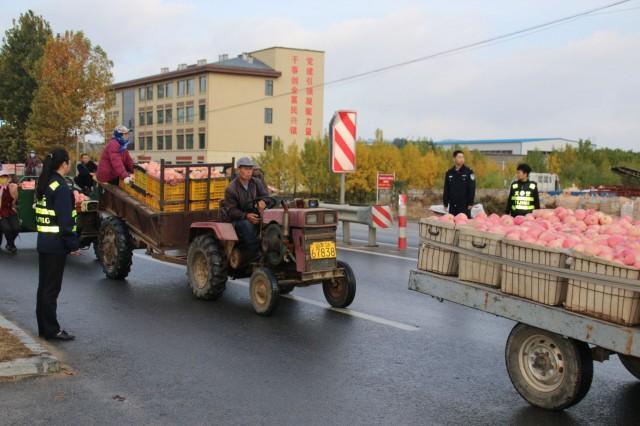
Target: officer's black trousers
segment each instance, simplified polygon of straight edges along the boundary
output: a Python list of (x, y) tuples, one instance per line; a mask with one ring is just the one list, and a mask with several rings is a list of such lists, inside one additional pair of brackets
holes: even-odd
[(38, 325), (39, 335), (48, 338), (52, 337), (60, 331), (60, 327), (57, 318), (57, 301), (61, 288), (67, 254), (49, 254), (39, 253), (39, 281), (37, 293), (37, 300), (36, 313)]

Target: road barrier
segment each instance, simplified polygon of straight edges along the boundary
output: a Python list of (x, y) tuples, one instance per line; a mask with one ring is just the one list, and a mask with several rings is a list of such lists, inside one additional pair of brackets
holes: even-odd
[(401, 250), (407, 250), (407, 239), (406, 235), (407, 221), (406, 213), (407, 213), (407, 194), (400, 194), (398, 204), (398, 220), (399, 228), (398, 248)]
[(368, 247), (376, 247), (376, 232), (378, 228), (388, 228), (392, 227), (393, 223), (392, 215), (390, 206), (354, 206), (343, 204), (336, 204), (320, 203), (319, 207), (338, 211), (338, 220), (342, 222), (343, 230), (343, 243), (347, 244), (351, 244), (350, 227), (350, 223), (358, 223), (368, 225)]

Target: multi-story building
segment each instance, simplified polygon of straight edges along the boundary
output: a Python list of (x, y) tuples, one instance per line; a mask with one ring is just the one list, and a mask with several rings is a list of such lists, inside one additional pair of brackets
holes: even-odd
[(211, 63), (201, 60), (194, 65), (181, 64), (173, 72), (164, 67), (159, 74), (114, 84), (115, 101), (110, 118), (133, 129), (129, 150), (137, 161), (164, 159), (173, 163), (204, 162), (226, 162), (241, 156), (255, 156), (269, 148), (277, 137), (287, 146), (293, 143), (302, 145), (306, 139), (320, 137), (323, 125), (324, 52), (311, 50), (274, 47), (230, 58), (226, 55), (221, 55), (218, 62)]

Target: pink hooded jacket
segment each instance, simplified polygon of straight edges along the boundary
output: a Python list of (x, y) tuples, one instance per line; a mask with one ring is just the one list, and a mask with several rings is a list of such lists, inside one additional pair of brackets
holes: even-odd
[(98, 165), (97, 174), (97, 180), (100, 182), (108, 182), (118, 178), (124, 179), (129, 176), (129, 174), (133, 172), (133, 161), (127, 149), (120, 150), (121, 144), (115, 139), (111, 139), (104, 149)]

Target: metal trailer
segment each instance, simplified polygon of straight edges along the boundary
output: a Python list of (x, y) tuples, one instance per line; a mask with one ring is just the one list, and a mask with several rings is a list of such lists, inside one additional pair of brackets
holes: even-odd
[[(593, 360), (603, 362), (616, 353), (627, 370), (640, 380), (640, 327), (627, 327), (566, 310), (561, 307), (550, 306), (503, 293), (499, 289), (419, 270), (411, 270), (408, 286), (410, 290), (429, 295), (440, 301), (449, 301), (518, 322), (510, 333), (506, 344), (505, 355), (507, 371), (517, 392), (532, 405), (551, 410), (563, 410), (580, 402), (589, 391), (593, 375)], [(448, 247), (451, 251), (477, 256), (482, 259), (503, 264), (522, 266), (570, 278), (582, 279), (586, 278), (601, 283), (609, 280), (593, 274), (535, 266), (488, 255), (483, 255), (457, 247)], [(629, 280), (611, 278), (610, 286), (629, 289)], [(441, 244), (433, 244), (441, 248)]]

